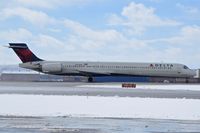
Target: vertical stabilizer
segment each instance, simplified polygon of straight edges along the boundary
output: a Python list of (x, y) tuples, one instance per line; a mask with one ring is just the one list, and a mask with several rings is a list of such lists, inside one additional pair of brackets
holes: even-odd
[(34, 54), (33, 53), (28, 47), (25, 43), (9, 43), (10, 47), (9, 45), (9, 48), (12, 48), (17, 55), (21, 60), (23, 63), (29, 62), (42, 61), (43, 61), (43, 60), (39, 58)]

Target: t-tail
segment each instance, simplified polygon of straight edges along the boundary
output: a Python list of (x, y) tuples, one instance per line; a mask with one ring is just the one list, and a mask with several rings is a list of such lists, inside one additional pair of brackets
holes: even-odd
[(15, 54), (16, 53), (23, 63), (29, 62), (42, 61), (43, 61), (43, 60), (39, 58), (34, 54), (33, 53), (28, 47), (25, 43), (9, 43), (10, 46), (8, 47), (11, 48), (14, 50)]

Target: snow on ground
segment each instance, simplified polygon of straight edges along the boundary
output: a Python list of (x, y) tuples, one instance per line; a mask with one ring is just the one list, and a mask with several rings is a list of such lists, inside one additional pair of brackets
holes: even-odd
[[(163, 84), (161, 85), (157, 84), (159, 85), (147, 84), (144, 85), (140, 84), (136, 84), (136, 90), (137, 89), (152, 89), (167, 90), (187, 90), (200, 91), (200, 85), (196, 84), (197, 85), (190, 85), (192, 84), (188, 85), (186, 84), (182, 85), (178, 84)], [(111, 85), (107, 84), (109, 85), (101, 84), (96, 84), (91, 85), (81, 85), (77, 87), (86, 88), (122, 88), (122, 85), (121, 84)], [(127, 88), (130, 89), (135, 89), (135, 88)], [(123, 89), (128, 89), (126, 88), (125, 88)]]
[(170, 99), (148, 98), (140, 98), (118, 97), (96, 97), (90, 96), (92, 97), (82, 96), (54, 96), (32, 95), (19, 95), (15, 94), (11, 95), (6, 94), (2, 94), (0, 97), (0, 115), (31, 116), (65, 116), (88, 117), (104, 117), (127, 118), (144, 118), (167, 119), (194, 120), (200, 120), (200, 100), (188, 99)]

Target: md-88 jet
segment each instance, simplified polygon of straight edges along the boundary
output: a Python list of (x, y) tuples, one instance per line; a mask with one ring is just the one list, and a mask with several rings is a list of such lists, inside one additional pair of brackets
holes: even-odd
[(196, 73), (194, 70), (190, 69), (185, 65), (176, 63), (140, 63), (132, 62), (134, 63), (122, 62), (99, 62), (77, 61), (47, 61), (39, 58), (28, 48), (27, 44), (23, 43), (9, 43), (9, 47), (10, 49), (11, 47), (21, 60), (23, 62), (19, 64), (20, 67), (40, 72), (47, 74), (58, 75), (79, 76), (84, 76), (88, 77), (88, 82), (92, 82), (94, 81), (93, 77), (104, 76), (135, 76), (156, 77), (166, 77), (183, 78), (187, 78), (194, 77)]

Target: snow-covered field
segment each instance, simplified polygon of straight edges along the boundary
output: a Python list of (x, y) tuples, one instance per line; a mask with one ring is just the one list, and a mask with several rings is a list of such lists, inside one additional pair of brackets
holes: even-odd
[[(159, 85), (147, 84), (136, 84), (136, 88), (137, 89), (152, 89), (167, 90), (189, 90), (200, 91), (200, 85), (198, 84), (194, 85), (196, 84), (193, 85), (189, 84), (190, 85), (185, 84), (183, 85), (177, 84), (179, 85), (175, 84), (174, 85), (172, 84), (163, 84), (161, 85), (157, 84)], [(81, 85), (77, 87), (88, 88), (122, 88), (122, 85), (120, 84), (112, 85), (106, 84), (108, 85), (102, 84), (96, 84), (91, 85)], [(129, 89), (135, 89), (135, 88), (128, 88)], [(127, 89), (127, 88), (123, 88), (123, 89)]]
[(11, 95), (3, 94), (0, 97), (0, 115), (30, 116), (65, 116), (88, 117), (104, 117), (127, 118), (144, 118), (167, 119), (192, 120), (200, 120), (200, 100), (188, 99), (170, 99), (148, 98), (141, 98), (119, 97), (103, 97), (71, 96), (54, 96), (32, 95), (19, 95), (15, 94)]

